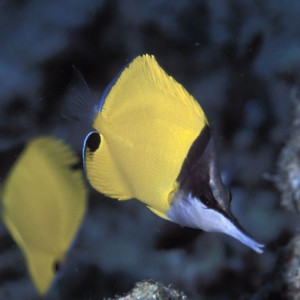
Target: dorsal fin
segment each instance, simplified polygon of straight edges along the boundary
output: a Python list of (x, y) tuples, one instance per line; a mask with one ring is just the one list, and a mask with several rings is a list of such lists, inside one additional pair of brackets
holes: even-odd
[(62, 109), (62, 116), (67, 119), (78, 121), (91, 126), (98, 111), (98, 107), (96, 99), (93, 93), (84, 78), (80, 71), (73, 65), (73, 74), (69, 89), (65, 97), (65, 104)]

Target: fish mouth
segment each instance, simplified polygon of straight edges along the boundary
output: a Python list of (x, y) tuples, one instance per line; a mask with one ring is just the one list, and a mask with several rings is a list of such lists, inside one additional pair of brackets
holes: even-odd
[(258, 253), (263, 253), (264, 249), (264, 244), (258, 242), (245, 231), (231, 212), (228, 213), (208, 207), (196, 197), (192, 197), (191, 193), (187, 194), (180, 192), (174, 197), (174, 200), (170, 208), (167, 213), (168, 218), (173, 222), (182, 226), (200, 229), (209, 232), (221, 232), (234, 238)]

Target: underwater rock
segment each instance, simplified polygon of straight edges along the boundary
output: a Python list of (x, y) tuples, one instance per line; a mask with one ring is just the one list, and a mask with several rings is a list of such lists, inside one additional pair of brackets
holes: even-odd
[(270, 274), (266, 277), (261, 289), (255, 294), (251, 298), (252, 300), (279, 299), (300, 300), (300, 235), (295, 235), (290, 241), (287, 246), (281, 249), (279, 253), (274, 272)]
[(178, 291), (174, 289), (169, 285), (170, 286), (164, 286), (162, 283), (158, 282), (144, 281), (142, 282), (138, 282), (134, 287), (131, 292), (127, 293), (129, 294), (125, 296), (118, 296), (114, 299), (117, 300), (145, 300), (149, 299), (158, 300), (185, 300), (189, 299), (183, 294), (185, 293)]
[(295, 300), (300, 298), (300, 235), (296, 235), (290, 242), (283, 252), (282, 259), (284, 266), (282, 272), (283, 286), (283, 290), (285, 295), (287, 299)]
[[(299, 215), (300, 211), (300, 97), (297, 95), (298, 91), (295, 87), (292, 93), (292, 98), (295, 107), (294, 112), (294, 118), (290, 130), (290, 135), (280, 154), (278, 161), (278, 175), (275, 181), (277, 188), (281, 192), (280, 203), (284, 209), (293, 214)], [(300, 243), (299, 224), (297, 223), (293, 226), (294, 234), (288, 244), (281, 248), (278, 254), (275, 271), (265, 279), (266, 283), (252, 298), (256, 300), (263, 299), (300, 299)]]
[(282, 150), (278, 162), (278, 179), (276, 182), (278, 188), (281, 193), (281, 205), (287, 210), (293, 213), (300, 214), (300, 99), (295, 88), (292, 93), (292, 98), (295, 106), (293, 123), (290, 132), (290, 136), (286, 144)]

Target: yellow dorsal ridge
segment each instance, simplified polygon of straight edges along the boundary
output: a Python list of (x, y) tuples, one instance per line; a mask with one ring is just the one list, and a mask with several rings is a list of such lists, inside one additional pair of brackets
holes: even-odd
[(133, 63), (139, 64), (142, 60), (144, 72), (150, 73), (150, 77), (154, 85), (166, 94), (175, 95), (179, 95), (183, 98), (178, 99), (183, 101), (187, 104), (194, 104), (194, 99), (181, 84), (178, 84), (174, 78), (166, 73), (159, 65), (153, 55), (145, 54), (138, 57)]
[[(110, 99), (105, 99), (101, 113), (102, 117), (109, 118), (112, 109), (119, 109), (114, 105), (122, 105), (123, 99), (114, 96), (119, 87), (123, 87), (130, 86), (134, 77), (148, 79), (147, 83), (149, 88), (160, 91), (164, 96), (171, 99), (175, 98), (191, 108), (204, 119), (207, 124), (207, 120), (205, 115), (197, 101), (189, 92), (171, 76), (166, 73), (160, 66), (153, 55), (145, 54), (135, 58), (124, 70), (117, 79), (115, 83), (112, 87), (106, 98)], [(133, 89), (140, 88), (137, 86), (132, 86)]]

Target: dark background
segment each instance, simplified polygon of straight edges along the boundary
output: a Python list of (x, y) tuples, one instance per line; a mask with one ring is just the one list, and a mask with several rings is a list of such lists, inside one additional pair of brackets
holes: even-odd
[[(106, 198), (91, 189), (88, 214), (79, 232), (77, 241), (70, 251), (62, 273), (48, 294), (47, 299), (100, 299), (129, 291), (135, 282), (145, 279), (164, 282), (184, 291), (191, 299), (235, 299), (247, 296), (253, 298), (275, 269), (278, 252), (289, 240), (294, 224), (279, 206), (280, 195), (271, 179), (276, 175), (278, 155), (289, 133), (293, 108), (290, 94), (299, 81), (300, 53), (300, 1), (269, 1), (182, 1), (92, 0), (60, 1), (46, 0), (10, 1), (0, 0), (0, 173), (1, 182), (26, 141), (39, 134), (53, 134), (68, 141), (80, 156), (82, 140), (87, 129), (62, 117), (61, 109), (68, 93), (72, 76), (72, 64), (80, 70), (94, 93), (98, 98), (108, 83), (129, 60), (142, 53), (154, 54), (162, 67), (186, 87), (204, 109), (213, 128), (224, 180), (231, 188), (233, 196), (232, 206), (241, 223), (259, 240), (267, 243), (267, 250), (260, 256), (229, 237), (182, 228), (158, 218), (140, 203), (133, 201), (120, 202)], [(35, 292), (28, 276), (22, 255), (1, 223), (0, 232), (0, 299), (36, 299)]]

